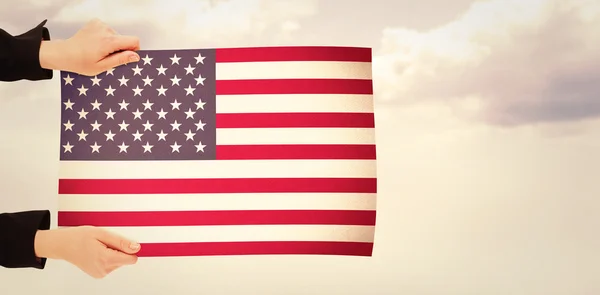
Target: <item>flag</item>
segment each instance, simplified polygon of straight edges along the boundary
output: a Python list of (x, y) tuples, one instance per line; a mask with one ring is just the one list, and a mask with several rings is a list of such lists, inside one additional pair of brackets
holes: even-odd
[(141, 61), (117, 67), (93, 77), (82, 76), (71, 72), (61, 72), (61, 117), (58, 227), (90, 225), (104, 228), (142, 243), (141, 256), (265, 255), (284, 254), (372, 256), (376, 215), (376, 156), (371, 59), (371, 48), (317, 46), (162, 50), (139, 50)]

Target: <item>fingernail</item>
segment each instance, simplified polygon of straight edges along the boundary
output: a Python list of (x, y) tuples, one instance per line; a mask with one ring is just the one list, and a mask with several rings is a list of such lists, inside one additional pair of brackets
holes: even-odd
[(131, 248), (129, 249), (136, 250), (140, 248), (140, 244), (133, 242), (131, 242), (129, 247)]
[(133, 55), (129, 57), (129, 61), (131, 62), (135, 62), (139, 61), (139, 56), (135, 55)]

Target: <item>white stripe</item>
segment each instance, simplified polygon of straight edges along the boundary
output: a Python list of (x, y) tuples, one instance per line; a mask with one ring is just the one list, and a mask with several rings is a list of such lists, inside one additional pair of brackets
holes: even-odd
[(258, 79), (279, 79), (310, 78), (314, 79), (325, 78), (354, 79), (372, 79), (372, 65), (368, 62), (342, 62), (320, 61), (292, 61), (290, 62), (253, 62), (219, 63), (216, 64), (216, 80), (223, 80)]
[(157, 227), (102, 227), (105, 229), (141, 243), (166, 243), (189, 242), (227, 242), (250, 241), (337, 241), (360, 242), (373, 242), (375, 226), (352, 226), (330, 225), (249, 225), (247, 226), (179, 226)]
[(376, 210), (376, 194), (362, 193), (274, 193), (272, 194), (149, 194), (145, 195), (139, 194), (93, 195), (81, 195), (77, 194), (69, 195), (59, 195), (59, 210), (64, 211), (175, 211), (198, 210), (285, 210), (289, 209), (300, 210)]
[(265, 144), (375, 144), (375, 128), (219, 128), (217, 131), (216, 141), (218, 145), (242, 145)]
[(233, 160), (229, 161), (207, 160), (205, 161), (61, 161), (59, 168), (59, 178), (64, 179), (142, 179), (165, 178), (296, 178), (343, 177), (355, 178), (376, 178), (376, 160)]
[(217, 113), (255, 113), (296, 112), (339, 112), (362, 113), (374, 113), (373, 95), (324, 94), (299, 94), (279, 95), (281, 94), (267, 95), (261, 94), (259, 95), (219, 95), (216, 99), (216, 109)]

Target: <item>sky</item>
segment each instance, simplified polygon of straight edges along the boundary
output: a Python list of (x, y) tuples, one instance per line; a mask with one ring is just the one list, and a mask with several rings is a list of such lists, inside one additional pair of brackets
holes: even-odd
[[(333, 45), (372, 47), (378, 155), (378, 216), (374, 257), (368, 260), (348, 258), (255, 258), (158, 261), (143, 261), (134, 268), (121, 269), (103, 281), (92, 281), (62, 262), (53, 262), (44, 273), (33, 270), (0, 270), (6, 289), (18, 291), (22, 281), (39, 281), (30, 289), (71, 293), (99, 294), (111, 291), (124, 290), (150, 294), (166, 290), (188, 292), (194, 287), (209, 294), (568, 294), (592, 294), (600, 291), (597, 275), (600, 259), (599, 212), (600, 176), (600, 54), (600, 2), (591, 0), (426, 0), (420, 1), (390, 0), (298, 0), (116, 1), (82, 0), (74, 1), (10, 0), (0, 2), (0, 27), (16, 35), (47, 19), (52, 38), (66, 39), (91, 18), (97, 17), (114, 27), (120, 33), (140, 36), (143, 49), (222, 47), (282, 45)], [(51, 81), (0, 84), (0, 127), (2, 131), (0, 208), (5, 211), (55, 207), (59, 125), (59, 86), (57, 77)]]

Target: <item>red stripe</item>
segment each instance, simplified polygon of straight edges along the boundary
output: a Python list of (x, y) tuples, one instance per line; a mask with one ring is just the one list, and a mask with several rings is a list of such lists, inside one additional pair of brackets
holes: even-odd
[(372, 256), (373, 248), (373, 243), (359, 242), (335, 242), (313, 241), (266, 241), (264, 242), (219, 242), (175, 243), (143, 243), (137, 256), (142, 257), (163, 257), (186, 256), (245, 255), (336, 255), (359, 256)]
[(374, 128), (374, 113), (234, 113), (225, 113), (223, 114), (217, 114), (216, 121), (216, 128), (320, 128)]
[(216, 95), (237, 95), (260, 94), (373, 94), (373, 89), (372, 80), (368, 79), (266, 79), (262, 80), (216, 80)]
[(216, 160), (235, 160), (292, 159), (296, 160), (305, 159), (351, 159), (372, 160), (376, 159), (376, 145), (218, 145), (216, 148)]
[(100, 226), (199, 226), (252, 225), (320, 224), (327, 225), (354, 225), (375, 226), (376, 211), (330, 210), (239, 210), (235, 211), (170, 211), (136, 212), (58, 212), (58, 226), (79, 226), (83, 225)]
[(271, 178), (239, 179), (232, 179), (59, 179), (59, 194), (151, 194), (204, 193), (305, 193), (319, 192), (326, 193), (332, 192), (349, 193), (376, 193), (377, 187), (377, 178)]
[(372, 52), (371, 48), (360, 48), (317, 46), (295, 47), (265, 47), (243, 48), (224, 48), (216, 49), (216, 63), (233, 62), (258, 62), (281, 61), (336, 61), (359, 62), (372, 62)]

